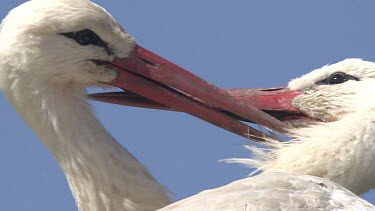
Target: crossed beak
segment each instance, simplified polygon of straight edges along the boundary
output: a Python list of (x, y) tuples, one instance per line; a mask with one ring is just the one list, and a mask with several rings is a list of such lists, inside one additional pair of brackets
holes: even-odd
[(99, 101), (123, 105), (185, 112), (210, 123), (239, 135), (259, 141), (263, 141), (266, 136), (265, 134), (244, 123), (244, 121), (256, 123), (280, 132), (286, 132), (289, 126), (282, 122), (283, 118), (290, 116), (297, 116), (302, 113), (292, 105), (293, 98), (303, 93), (294, 91), (290, 91), (284, 88), (264, 89), (239, 89), (223, 90), (211, 84), (178, 66), (140, 46), (136, 45), (133, 51), (128, 57), (114, 60), (106, 64), (110, 66), (118, 71), (119, 76), (113, 81), (107, 84), (118, 87), (124, 90), (124, 92), (90, 94), (89, 98)]

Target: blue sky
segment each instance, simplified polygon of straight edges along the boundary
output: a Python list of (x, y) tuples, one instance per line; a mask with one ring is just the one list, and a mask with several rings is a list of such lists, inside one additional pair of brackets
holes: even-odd
[[(375, 1), (366, 0), (302, 1), (289, 0), (279, 1), (246, 1), (207, 0), (175, 1), (170, 0), (148, 1), (111, 1), (97, 0), (96, 2), (103, 6), (145, 47), (176, 63), (221, 88), (266, 87), (286, 85), (289, 80), (327, 64), (336, 62), (348, 57), (357, 57), (375, 61), (375, 12)], [(143, 163), (148, 167), (155, 177), (171, 191), (176, 199), (181, 199), (205, 189), (217, 187), (246, 176), (251, 170), (238, 165), (219, 163), (219, 159), (250, 156), (242, 147), (246, 140), (188, 115), (179, 113), (132, 108), (100, 103), (92, 103), (100, 119), (112, 134)], [(0, 199), (0, 210), (34, 210), (75, 210), (75, 204), (63, 174), (51, 155), (11, 107), (4, 96), (0, 94), (1, 119), (0, 124)], [(24, 1), (3, 1), (0, 10), (0, 17), (3, 18), (9, 10)], [(375, 203), (375, 194), (370, 193), (365, 198)]]

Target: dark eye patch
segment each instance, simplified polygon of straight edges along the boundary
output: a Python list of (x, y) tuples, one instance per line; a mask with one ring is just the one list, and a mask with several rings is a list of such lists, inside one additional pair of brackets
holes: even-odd
[(317, 82), (316, 84), (321, 85), (329, 85), (340, 84), (350, 80), (359, 81), (359, 79), (357, 77), (350, 75), (347, 74), (342, 72), (335, 72), (325, 79)]
[(112, 50), (109, 48), (108, 43), (107, 43), (100, 38), (96, 33), (91, 30), (87, 29), (83, 29), (83, 30), (75, 32), (70, 32), (62, 33), (60, 34), (76, 41), (79, 44), (83, 46), (92, 45), (93, 45), (104, 48), (109, 55), (113, 54), (112, 53)]

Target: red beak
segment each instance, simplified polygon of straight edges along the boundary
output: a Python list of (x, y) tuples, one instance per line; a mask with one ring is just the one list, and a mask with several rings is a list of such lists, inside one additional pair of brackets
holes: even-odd
[(107, 64), (118, 70), (119, 76), (109, 84), (123, 89), (128, 92), (92, 94), (90, 98), (100, 101), (124, 105), (180, 111), (188, 113), (217, 126), (242, 136), (260, 141), (264, 140), (265, 134), (243, 123), (238, 120), (243, 120), (257, 123), (281, 132), (285, 132), (288, 126), (279, 120), (260, 110), (285, 110), (286, 112), (299, 113), (299, 111), (293, 107), (291, 101), (297, 95), (302, 94), (299, 92), (291, 92), (284, 89), (264, 90), (241, 89), (223, 90), (209, 83), (187, 71), (140, 46), (136, 45), (135, 49), (127, 58), (117, 59)]

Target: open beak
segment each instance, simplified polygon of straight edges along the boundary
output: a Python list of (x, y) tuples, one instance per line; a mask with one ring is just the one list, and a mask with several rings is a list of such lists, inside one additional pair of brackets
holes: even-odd
[(288, 128), (286, 124), (274, 117), (262, 111), (283, 109), (287, 112), (301, 113), (292, 106), (292, 99), (302, 93), (298, 92), (291, 92), (284, 89), (263, 90), (241, 89), (223, 90), (209, 83), (176, 65), (138, 45), (137, 45), (128, 57), (114, 60), (107, 64), (118, 71), (119, 75), (116, 79), (108, 84), (121, 88), (126, 92), (92, 94), (88, 96), (95, 100), (124, 105), (179, 111), (185, 112), (217, 126), (242, 136), (260, 141), (264, 141), (265, 134), (240, 121), (247, 121), (257, 123), (280, 132), (286, 132)]

